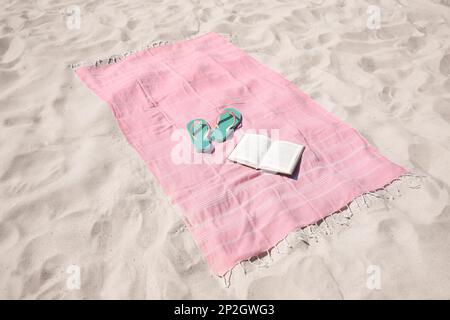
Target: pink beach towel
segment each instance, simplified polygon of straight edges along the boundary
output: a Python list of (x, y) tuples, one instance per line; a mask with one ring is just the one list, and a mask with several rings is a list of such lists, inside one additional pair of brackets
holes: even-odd
[[(223, 275), (236, 264), (271, 249), (290, 232), (316, 222), (341, 209), (358, 196), (381, 188), (405, 173), (405, 169), (387, 160), (354, 129), (341, 121), (318, 105), (289, 81), (252, 58), (222, 37), (212, 32), (197, 38), (137, 52), (113, 64), (77, 68), (76, 73), (98, 96), (109, 104), (125, 137), (140, 155), (173, 203), (182, 209), (184, 221), (214, 274)], [(203, 154), (201, 160), (180, 156), (182, 148), (191, 145), (185, 126), (193, 118), (202, 118), (212, 122), (226, 106), (238, 109), (243, 115), (242, 127), (236, 132), (236, 137), (225, 142), (228, 151), (235, 145), (238, 131), (264, 130), (270, 135), (277, 131), (277, 138), (305, 145), (305, 149), (296, 176), (292, 177), (264, 173), (226, 160), (226, 152)]]

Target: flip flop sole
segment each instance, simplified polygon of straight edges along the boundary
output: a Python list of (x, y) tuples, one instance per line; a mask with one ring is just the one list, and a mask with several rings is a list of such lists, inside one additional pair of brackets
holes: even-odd
[(213, 148), (211, 143), (207, 136), (210, 129), (209, 125), (205, 120), (201, 119), (194, 119), (187, 123), (186, 127), (190, 135), (191, 140), (195, 150), (198, 152), (202, 152), (204, 153), (211, 152)]

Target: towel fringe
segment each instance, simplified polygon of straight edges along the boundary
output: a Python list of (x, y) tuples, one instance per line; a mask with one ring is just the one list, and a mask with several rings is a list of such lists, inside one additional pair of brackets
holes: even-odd
[[(72, 69), (76, 69), (80, 67), (97, 67), (114, 64), (133, 54), (146, 50), (150, 48), (160, 47), (172, 44), (197, 38), (202, 35), (195, 34), (195, 35), (179, 40), (170, 41), (166, 40), (156, 40), (137, 49), (128, 50), (123, 52), (119, 54), (115, 54), (108, 57), (103, 58), (99, 57), (95, 60), (85, 61), (69, 64), (68, 67)], [(233, 44), (233, 37), (231, 34), (221, 33), (216, 33), (226, 38)]]
[(293, 248), (289, 242), (288, 241), (286, 236), (284, 239), (285, 244), (286, 243), (288, 247), (289, 248)]
[(273, 262), (274, 261), (272, 257), (271, 252), (272, 251), (268, 250), (266, 251), (268, 256), (269, 256), (269, 259)]
[(363, 193), (362, 196), (364, 203), (365, 204), (368, 209), (369, 207), (369, 205), (366, 200), (365, 195), (367, 193)]
[[(307, 234), (304, 229), (300, 228), (299, 228), (294, 231), (297, 240), (299, 239), (304, 242), (308, 245), (309, 245), (309, 238)], [(270, 253), (270, 250), (267, 251)], [(272, 260), (273, 262), (273, 259)]]
[(240, 261), (239, 264), (242, 270), (244, 275), (248, 274), (247, 273), (246, 268), (245, 270), (245, 266), (242, 265), (243, 261)]
[(274, 246), (277, 252), (277, 253), (281, 254), (281, 253), (277, 245), (279, 244), (277, 244)]
[(265, 263), (259, 258), (261, 257), (257, 256), (257, 258), (259, 265), (257, 266), (260, 266)]
[(225, 288), (229, 288), (231, 284), (231, 279), (233, 268), (232, 268), (223, 275), (222, 278), (224, 282), (224, 286)]
[[(364, 193), (356, 197), (344, 207), (326, 217), (315, 222), (295, 230), (287, 235), (271, 248), (265, 250), (270, 261), (262, 261), (259, 254), (247, 260), (240, 261), (239, 264), (243, 270), (245, 276), (248, 272), (242, 264), (243, 261), (248, 261), (254, 266), (253, 260), (259, 260), (257, 266), (269, 267), (269, 263), (275, 261), (272, 256), (272, 251), (275, 250), (280, 254), (282, 253), (278, 247), (281, 242), (285, 243), (290, 250), (296, 248), (288, 241), (287, 237), (293, 234), (296, 239), (300, 239), (309, 246), (314, 242), (319, 243), (319, 236), (326, 236), (336, 233), (339, 227), (350, 225), (350, 220), (355, 214), (355, 209), (352, 209), (352, 205), (356, 204), (358, 208), (357, 212), (365, 212), (358, 201), (363, 201), (367, 209), (371, 207), (372, 201), (365, 198), (370, 195), (374, 199), (378, 199), (384, 202), (396, 199), (402, 195), (398, 184), (404, 184), (411, 189), (417, 189), (421, 188), (420, 181), (427, 176), (411, 173), (407, 173), (395, 179), (390, 183), (380, 189)], [(230, 288), (231, 276), (231, 271), (233, 267), (222, 276), (226, 288)], [(327, 219), (334, 222), (332, 227)], [(394, 189), (395, 195), (391, 194)], [(284, 255), (289, 252), (283, 252)]]

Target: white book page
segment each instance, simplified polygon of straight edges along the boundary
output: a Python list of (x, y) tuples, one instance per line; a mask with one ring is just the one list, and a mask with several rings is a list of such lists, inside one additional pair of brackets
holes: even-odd
[(269, 171), (282, 173), (287, 174), (292, 174), (299, 160), (305, 146), (285, 141), (273, 141), (269, 149), (262, 160), (260, 167), (261, 169)]
[(265, 154), (269, 148), (271, 143), (270, 138), (266, 136), (262, 135), (254, 134), (245, 134), (228, 157), (228, 159), (237, 162), (256, 168), (258, 168)]

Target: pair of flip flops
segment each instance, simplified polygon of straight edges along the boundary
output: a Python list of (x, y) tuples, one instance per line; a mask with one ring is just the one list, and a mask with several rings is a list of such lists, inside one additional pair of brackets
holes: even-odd
[(193, 144), (196, 151), (206, 153), (211, 152), (214, 148), (211, 141), (224, 142), (241, 123), (242, 119), (241, 113), (237, 110), (233, 108), (225, 108), (223, 112), (217, 118), (215, 127), (212, 129), (208, 122), (200, 118), (189, 121), (186, 127), (190, 135)]

